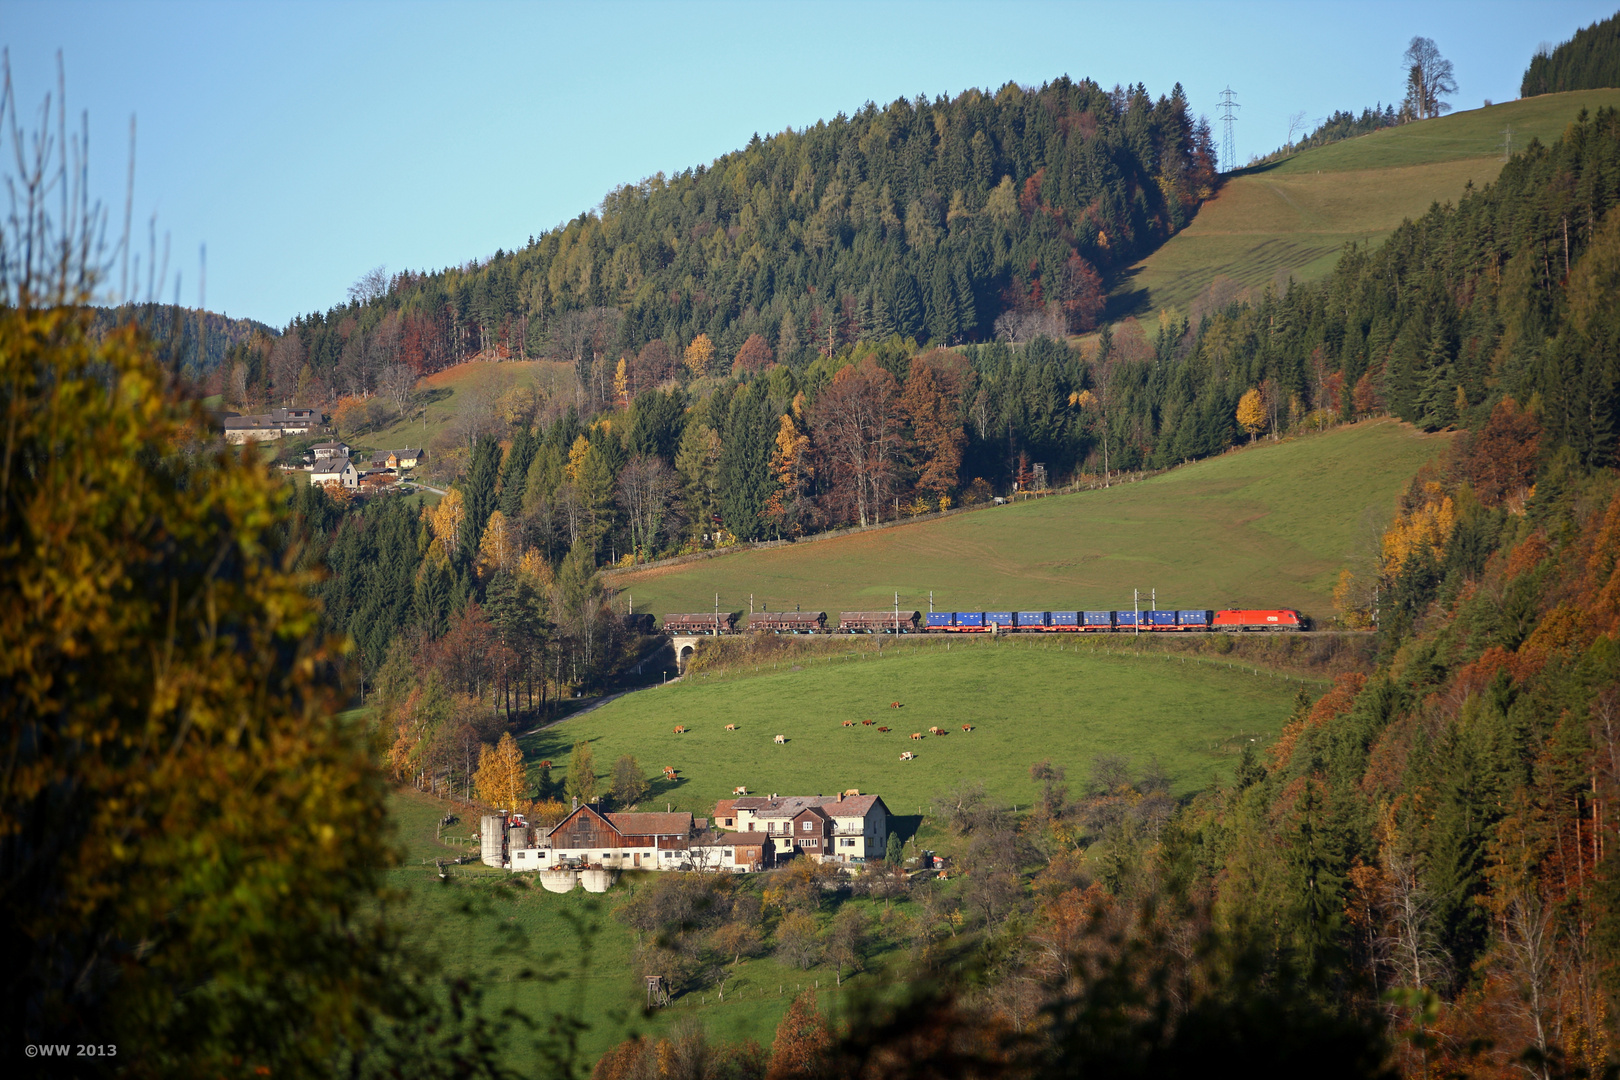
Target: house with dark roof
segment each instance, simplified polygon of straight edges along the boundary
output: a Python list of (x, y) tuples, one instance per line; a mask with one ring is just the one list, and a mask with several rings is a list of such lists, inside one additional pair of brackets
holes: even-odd
[(226, 442), (237, 444), (253, 441), (271, 441), (283, 438), (307, 434), (321, 423), (323, 418), (316, 410), (299, 408), (277, 408), (268, 413), (226, 417), (221, 424)]
[(762, 832), (771, 838), (777, 858), (788, 858), (800, 854), (822, 861), (858, 865), (885, 854), (892, 816), (880, 797), (851, 790), (836, 796), (753, 796), (724, 800), (716, 806), (715, 818), (723, 827)]
[(348, 455), (338, 456), (318, 456), (309, 475), (311, 484), (336, 485), (353, 490), (359, 487), (359, 474)]

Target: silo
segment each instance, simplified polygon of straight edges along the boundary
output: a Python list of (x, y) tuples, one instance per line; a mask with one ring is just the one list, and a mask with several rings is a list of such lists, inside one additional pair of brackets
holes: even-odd
[(530, 848), (534, 846), (528, 839), (529, 830), (524, 826), (511, 826), (507, 828), (507, 849), (510, 859), (510, 852)]
[(481, 818), (481, 860), (484, 864), (498, 868), (505, 866), (503, 841), (504, 819), (499, 815), (486, 815)]

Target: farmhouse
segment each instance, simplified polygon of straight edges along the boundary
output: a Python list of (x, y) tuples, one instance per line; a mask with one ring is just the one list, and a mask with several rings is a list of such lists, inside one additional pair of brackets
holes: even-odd
[(714, 831), (707, 828), (707, 822), (688, 813), (602, 813), (587, 805), (578, 807), (553, 828), (543, 832), (520, 829), (507, 830), (508, 848), (504, 864), (513, 870), (538, 870), (566, 867), (601, 867), (607, 869), (704, 870), (743, 873), (764, 870), (773, 865), (771, 839), (763, 834)]
[(317, 458), (310, 474), (310, 483), (322, 485), (334, 484), (351, 489), (357, 489), (359, 484), (359, 473), (348, 456), (321, 456), (317, 452)]
[(852, 792), (839, 796), (742, 797), (723, 801), (715, 807), (717, 823), (734, 822), (737, 830), (761, 831), (771, 838), (778, 858), (801, 854), (822, 861), (858, 865), (870, 858), (882, 858), (887, 845), (890, 813), (880, 797)]
[(227, 442), (237, 444), (253, 441), (272, 441), (288, 436), (308, 434), (311, 429), (319, 425), (323, 417), (313, 409), (279, 408), (268, 413), (228, 417), (223, 422), (223, 433)]
[(377, 471), (385, 470), (396, 471), (413, 468), (421, 461), (422, 453), (420, 449), (407, 448), (398, 450), (373, 452), (370, 459), (370, 468)]

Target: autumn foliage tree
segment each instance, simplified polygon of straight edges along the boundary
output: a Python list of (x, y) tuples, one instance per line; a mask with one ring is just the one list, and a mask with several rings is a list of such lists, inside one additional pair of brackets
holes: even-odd
[(734, 375), (763, 372), (775, 362), (774, 353), (767, 341), (759, 333), (753, 333), (744, 342), (733, 363), (732, 371)]
[(474, 782), (478, 797), (482, 801), (499, 809), (514, 810), (526, 803), (529, 785), (521, 751), (511, 733), (505, 732), (496, 746), (483, 745), (480, 752), (479, 763)]
[(1249, 434), (1251, 443), (1255, 436), (1265, 429), (1267, 422), (1267, 416), (1264, 398), (1259, 390), (1251, 388), (1244, 393), (1239, 401), (1236, 416), (1238, 424)]
[(831, 1031), (816, 1005), (814, 991), (807, 990), (796, 996), (776, 1028), (767, 1080), (817, 1080), (824, 1075), (833, 1041)]
[(684, 354), (684, 362), (693, 378), (700, 378), (708, 373), (708, 369), (714, 355), (714, 346), (706, 333), (700, 333), (688, 345)]
[(4, 688), (8, 764), (0, 778), (0, 936), (4, 943), (4, 1028), (10, 1043), (117, 1044), (121, 1064), (146, 1075), (307, 1074), (324, 1071), (335, 1046), (363, 1044), (377, 1016), (399, 1000), (376, 898), (387, 861), (384, 788), (362, 732), (339, 716), (345, 699), (330, 677), (344, 645), (323, 639), (309, 574), (289, 570), (278, 555), (286, 492), (252, 455), (203, 448), (208, 420), (182, 398), (131, 326), (93, 341), (81, 303), (38, 308), (0, 272), (0, 406), (7, 435), (0, 473), (0, 680)]

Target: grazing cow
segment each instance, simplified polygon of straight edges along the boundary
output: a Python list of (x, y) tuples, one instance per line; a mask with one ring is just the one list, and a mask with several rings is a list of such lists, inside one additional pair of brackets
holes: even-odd
[(896, 702), (891, 702), (890, 707), (895, 709), (902, 708), (902, 703)]
[(900, 754), (900, 760), (905, 761), (914, 760), (914, 753), (907, 751)]
[(877, 730), (880, 732), (886, 733), (892, 730), (892, 729), (886, 726), (879, 726)]
[(929, 729), (929, 734), (934, 735), (941, 735), (945, 734), (944, 730), (937, 726), (931, 726)]
[(923, 734), (919, 732), (911, 733), (910, 738), (914, 740), (919, 740), (924, 738)]
[(774, 737), (774, 742), (777, 744), (785, 744), (787, 740), (785, 736), (779, 734)]
[(747, 795), (747, 790), (745, 786), (739, 786), (739, 787), (734, 788), (732, 795)]
[(876, 722), (872, 720), (864, 720), (861, 722), (863, 726), (873, 726)]
[(724, 726), (726, 731), (733, 731), (737, 730), (736, 724), (728, 724)]
[(964, 724), (961, 729), (965, 732), (970, 732), (974, 729), (972, 725)]
[(667, 779), (674, 780), (676, 777), (676, 769), (672, 767), (664, 767), (663, 771)]
[(842, 727), (850, 727), (854, 726), (854, 721), (847, 720), (842, 722)]
[(673, 728), (674, 733), (679, 734), (687, 732), (687, 728), (683, 725), (678, 725)]
[(552, 766), (552, 762), (548, 759), (549, 760), (544, 760), (540, 763), (541, 767), (550, 769)]

